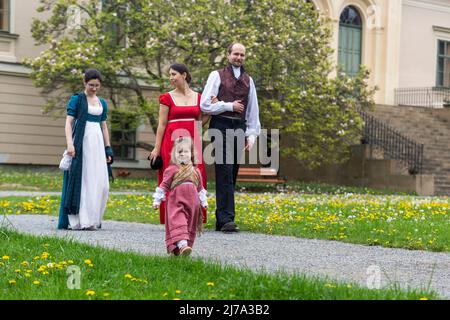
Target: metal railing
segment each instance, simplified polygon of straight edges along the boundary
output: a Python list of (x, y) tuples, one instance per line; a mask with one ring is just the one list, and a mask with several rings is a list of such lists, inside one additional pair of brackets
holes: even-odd
[(450, 105), (450, 87), (426, 87), (424, 88), (401, 88), (395, 89), (395, 101), (396, 105), (403, 106), (412, 106), (434, 108), (442, 108), (447, 100)]
[(365, 124), (363, 137), (360, 141), (364, 144), (374, 145), (382, 150), (386, 158), (398, 160), (402, 161), (408, 168), (408, 172), (411, 174), (420, 174), (422, 173), (424, 145), (413, 140), (403, 135), (396, 130), (366, 113), (361, 111), (361, 115)]

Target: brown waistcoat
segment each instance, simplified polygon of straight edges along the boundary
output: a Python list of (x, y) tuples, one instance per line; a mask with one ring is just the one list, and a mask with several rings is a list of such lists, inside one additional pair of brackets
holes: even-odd
[(250, 79), (249, 75), (245, 72), (243, 67), (241, 67), (241, 75), (237, 80), (234, 75), (232, 66), (228, 65), (227, 67), (218, 71), (220, 76), (221, 84), (219, 88), (218, 97), (217, 97), (220, 101), (229, 102), (233, 102), (236, 100), (241, 100), (244, 107), (244, 112), (240, 113), (228, 111), (220, 114), (224, 116), (238, 117), (244, 120), (246, 115), (248, 101), (248, 97), (250, 90)]

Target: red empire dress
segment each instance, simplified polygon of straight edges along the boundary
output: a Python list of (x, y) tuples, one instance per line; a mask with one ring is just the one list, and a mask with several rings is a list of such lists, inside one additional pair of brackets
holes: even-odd
[[(171, 153), (175, 139), (181, 136), (190, 136), (194, 142), (195, 157), (197, 161), (196, 164), (201, 174), (203, 187), (207, 190), (207, 182), (205, 168), (203, 160), (201, 134), (195, 120), (200, 119), (200, 100), (201, 96), (199, 93), (196, 106), (177, 106), (174, 101), (170, 93), (167, 92), (159, 96), (160, 105), (161, 103), (169, 108), (168, 119), (161, 145), (160, 154), (163, 162), (163, 166), (158, 172), (158, 185), (160, 185), (163, 180), (163, 175), (164, 171), (171, 163)], [(165, 219), (166, 203), (161, 201), (160, 210), (160, 223), (164, 225)], [(207, 210), (202, 208), (203, 212), (203, 222), (206, 223), (207, 215)]]
[[(190, 180), (183, 181), (170, 190), (174, 176), (179, 170), (178, 165), (170, 165), (165, 171), (163, 180), (159, 187), (166, 191), (166, 207), (165, 240), (168, 253), (177, 252), (177, 243), (182, 240), (187, 240), (187, 245), (192, 248), (196, 237), (198, 219), (200, 207), (199, 193), (203, 188), (202, 178), (199, 182), (197, 186)], [(199, 169), (195, 168), (197, 175), (202, 176)]]

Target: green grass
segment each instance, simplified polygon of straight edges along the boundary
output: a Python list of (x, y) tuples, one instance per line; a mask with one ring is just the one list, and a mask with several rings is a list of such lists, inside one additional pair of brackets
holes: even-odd
[[(59, 170), (48, 170), (44, 171), (32, 170), (12, 170), (0, 169), (0, 191), (62, 191), (62, 181), (63, 173)], [(155, 188), (152, 186), (156, 184), (156, 179), (150, 178), (121, 178), (119, 177), (115, 179), (114, 183), (110, 183), (110, 191), (117, 191), (148, 192)]]
[[(339, 241), (353, 243), (420, 250), (437, 251), (450, 251), (450, 202), (448, 198), (423, 198), (407, 196), (343, 195), (313, 195), (294, 193), (236, 193), (236, 222), (243, 231)], [(152, 208), (152, 195), (110, 195), (104, 219), (159, 224), (159, 211)], [(60, 196), (46, 196), (44, 197), (9, 197), (0, 199), (0, 214), (23, 214), (25, 213), (58, 215)], [(206, 228), (213, 229), (215, 225), (215, 200), (213, 196), (209, 198), (209, 216)]]
[[(62, 185), (62, 172), (58, 169), (49, 169), (45, 170), (31, 169), (12, 169), (0, 168), (0, 191), (10, 190), (19, 191), (61, 191)], [(409, 194), (407, 193), (398, 193), (390, 190), (359, 187), (339, 186), (320, 183), (308, 183), (296, 181), (288, 181), (285, 190), (283, 184), (274, 184), (239, 182), (237, 187), (238, 191), (253, 192), (263, 193), (264, 192), (276, 192), (283, 191), (288, 193), (293, 192), (308, 194), (371, 194), (376, 195)], [(111, 191), (153, 192), (157, 184), (156, 176), (152, 171), (152, 176), (147, 178), (126, 178), (116, 177), (114, 183), (110, 183), (110, 187)], [(215, 182), (211, 180), (208, 184), (208, 189), (212, 191), (215, 190)]]
[[(424, 290), (403, 291), (396, 286), (378, 290), (371, 290), (352, 284), (340, 283), (297, 275), (260, 273), (212, 263), (206, 263), (199, 259), (186, 258), (142, 256), (134, 253), (124, 253), (86, 245), (67, 240), (63, 240), (47, 237), (36, 237), (0, 229), (0, 300), (13, 299), (154, 299), (170, 300), (174, 299), (231, 300), (235, 299), (252, 300), (266, 299), (271, 300), (362, 299), (439, 299), (435, 293)], [(69, 279), (68, 266), (76, 266), (80, 268), (81, 274), (80, 289), (69, 289), (67, 285)]]

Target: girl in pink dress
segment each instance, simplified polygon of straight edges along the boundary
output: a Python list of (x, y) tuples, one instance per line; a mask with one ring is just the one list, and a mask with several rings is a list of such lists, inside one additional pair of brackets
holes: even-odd
[(187, 137), (180, 137), (175, 140), (171, 155), (171, 164), (164, 170), (163, 179), (153, 196), (154, 200), (153, 205), (155, 209), (159, 208), (161, 201), (166, 201), (165, 220), (165, 240), (168, 254), (187, 256), (191, 253), (194, 241), (197, 233), (201, 233), (203, 229), (202, 208), (207, 209), (206, 191), (203, 186), (202, 177), (200, 170), (194, 166), (195, 158), (194, 145), (191, 138)]

